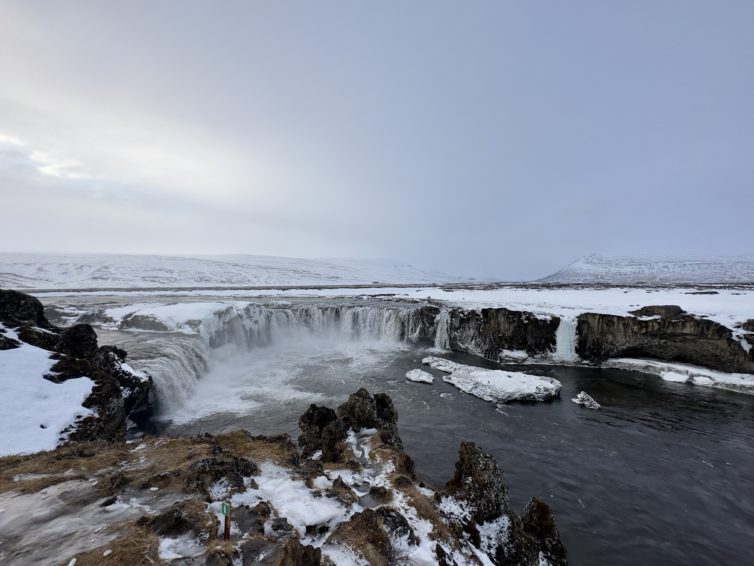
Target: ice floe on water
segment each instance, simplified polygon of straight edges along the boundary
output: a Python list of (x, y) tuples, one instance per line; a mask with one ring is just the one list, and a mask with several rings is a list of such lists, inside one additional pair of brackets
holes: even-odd
[(414, 369), (406, 372), (406, 379), (410, 381), (424, 383), (432, 384), (434, 381), (434, 376), (428, 372), (420, 369)]
[(602, 367), (647, 373), (656, 375), (669, 382), (679, 382), (728, 390), (741, 393), (754, 394), (754, 375), (750, 374), (721, 372), (702, 367), (685, 364), (664, 362), (644, 359), (616, 358), (602, 362)]
[(594, 400), (591, 396), (584, 391), (582, 391), (574, 398), (572, 398), (572, 402), (579, 404), (587, 408), (592, 409), (598, 409), (602, 406)]
[(561, 383), (553, 378), (533, 375), (521, 372), (514, 372), (499, 370), (492, 370), (465, 365), (434, 356), (428, 356), (421, 361), (425, 364), (450, 375), (443, 376), (444, 381), (465, 392), (485, 400), (500, 403), (507, 403), (513, 401), (545, 401), (558, 396), (561, 388)]

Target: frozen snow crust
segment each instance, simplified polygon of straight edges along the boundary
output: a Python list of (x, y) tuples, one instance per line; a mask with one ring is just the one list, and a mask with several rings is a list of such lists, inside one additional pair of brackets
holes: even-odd
[(34, 254), (0, 253), (0, 286), (21, 289), (55, 289), (197, 287), (227, 287), (242, 286), (372, 284), (378, 283), (415, 284), (458, 281), (462, 279), (437, 272), (425, 271), (404, 263), (383, 259), (368, 260), (350, 259), (309, 259), (248, 255), (173, 256), (98, 254)]
[[(565, 552), (548, 506), (534, 498), (521, 517), (511, 509), (503, 476), (494, 459), (472, 443), (462, 443), (456, 473), (445, 488), (436, 490), (417, 483), (410, 457), (401, 450), (395, 410), (389, 397), (360, 390), (335, 410), (313, 405), (301, 418), (300, 452), (287, 436), (255, 437), (243, 431), (190, 438), (156, 438), (124, 445), (102, 446), (88, 453), (85, 445), (71, 445), (49, 452), (15, 459), (0, 467), (0, 530), (5, 536), (0, 555), (3, 564), (98, 562), (107, 557), (112, 563), (129, 564), (144, 560), (156, 563), (275, 564), (297, 566), (324, 564), (442, 564), (473, 565), (506, 564), (566, 564)], [(223, 503), (230, 505), (230, 542), (223, 543)]]

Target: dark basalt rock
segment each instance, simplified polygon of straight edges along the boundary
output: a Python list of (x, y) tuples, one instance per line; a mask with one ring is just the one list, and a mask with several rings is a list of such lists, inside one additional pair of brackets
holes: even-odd
[(186, 478), (186, 486), (190, 489), (206, 492), (211, 485), (224, 478), (232, 487), (243, 487), (242, 478), (254, 475), (259, 471), (256, 464), (244, 458), (227, 456), (227, 457), (220, 456), (207, 458), (194, 462), (191, 466)]
[(566, 551), (559, 534), (550, 508), (546, 503), (537, 498), (533, 498), (525, 509), (523, 517), (523, 528), (526, 533), (535, 539), (546, 560), (553, 566), (563, 566), (567, 565)]
[(555, 337), (559, 321), (556, 316), (549, 319), (541, 319), (529, 312), (515, 311), (504, 308), (487, 308), (477, 311), (468, 311), (454, 308), (450, 313), (450, 322), (449, 333), (451, 350), (468, 353), (494, 361), (501, 361), (503, 350), (525, 350), (531, 355), (545, 354), (554, 350), (556, 341)]
[(299, 419), (299, 427), (303, 433), (298, 438), (298, 443), (304, 457), (309, 457), (318, 450), (322, 450), (323, 438), (323, 430), (329, 425), (338, 419), (334, 410), (326, 407), (321, 407), (313, 403)]
[(26, 326), (36, 326), (42, 328), (50, 328), (51, 326), (44, 316), (44, 308), (40, 301), (34, 297), (17, 291), (7, 290), (0, 290), (0, 321), (9, 327)]
[(381, 507), (376, 511), (382, 519), (382, 526), (392, 537), (400, 539), (405, 537), (409, 545), (416, 545), (418, 541), (414, 532), (406, 518), (394, 508), (386, 507)]
[(252, 535), (264, 533), (264, 524), (270, 513), (269, 507), (267, 505), (265, 514), (265, 508), (258, 505), (253, 508), (246, 505), (242, 505), (232, 509), (231, 518), (238, 526), (242, 533), (247, 533)]
[(741, 324), (741, 328), (746, 331), (750, 332), (754, 332), (754, 319), (751, 319), (746, 321)]
[(508, 491), (501, 472), (494, 458), (482, 450), (473, 442), (462, 442), (459, 449), (459, 459), (455, 466), (455, 476), (445, 485), (445, 494), (464, 500), (469, 504), (472, 511), (471, 520), (477, 523), (484, 523), (498, 518), (509, 509)]
[(340, 523), (335, 529), (329, 539), (331, 542), (342, 543), (357, 549), (372, 566), (387, 566), (390, 562), (393, 552), (389, 536), (383, 526), (383, 517), (377, 510), (367, 509), (354, 515), (348, 522)]
[[(454, 477), (447, 483), (444, 492), (438, 493), (438, 498), (449, 496), (461, 502), (469, 512), (469, 516), (457, 520), (455, 527), (459, 532), (459, 536), (467, 536), (472, 543), (486, 552), (495, 564), (503, 566), (538, 565), (540, 553), (559, 566), (567, 565), (565, 550), (548, 506), (539, 500), (533, 500), (526, 509), (524, 521), (510, 508), (507, 488), (495, 459), (471, 442), (463, 442), (459, 450), (459, 456)], [(496, 538), (489, 539), (493, 524), (497, 530)]]
[(137, 524), (145, 527), (159, 535), (166, 535), (173, 536), (183, 534), (193, 530), (197, 530), (193, 524), (187, 520), (184, 514), (183, 504), (175, 504), (166, 511), (154, 517), (143, 517), (138, 520)]
[(240, 545), (241, 557), (243, 566), (319, 566), (321, 562), (321, 550), (309, 546), (305, 546), (295, 539), (289, 539), (285, 541), (272, 541), (261, 538), (253, 538)]
[(751, 352), (747, 353), (733, 336), (730, 329), (714, 321), (677, 313), (673, 307), (646, 307), (635, 312), (660, 314), (661, 318), (649, 320), (623, 316), (593, 313), (582, 314), (578, 316), (576, 353), (584, 360), (599, 362), (615, 357), (650, 358), (664, 361), (686, 363), (728, 372), (754, 373), (754, 359)]
[[(121, 441), (125, 439), (127, 418), (140, 420), (140, 415), (148, 415), (151, 411), (152, 378), (140, 378), (121, 368), (126, 358), (126, 352), (119, 348), (108, 346), (98, 347), (96, 331), (88, 324), (79, 324), (66, 328), (59, 328), (49, 323), (44, 314), (44, 308), (38, 299), (16, 291), (0, 290), (0, 322), (15, 329), (21, 341), (52, 352), (51, 358), (57, 360), (49, 375), (45, 376), (48, 380), (58, 383), (71, 379), (86, 377), (95, 382), (92, 391), (82, 405), (92, 410), (92, 414), (78, 421), (65, 431), (69, 440), (96, 440)], [(0, 335), (0, 350), (20, 345), (16, 341)]]
[(14, 339), (7, 336), (2, 332), (0, 332), (0, 351), (4, 350), (8, 350), (18, 348), (22, 343)]
[(60, 333), (56, 349), (56, 351), (75, 357), (82, 358), (87, 358), (94, 355), (98, 348), (96, 332), (89, 324), (78, 324), (64, 329)]
[[(324, 462), (341, 462), (347, 458), (345, 452), (345, 441), (348, 430), (376, 429), (383, 444), (402, 452), (402, 442), (397, 431), (397, 412), (390, 397), (385, 394), (370, 395), (368, 391), (362, 388), (350, 396), (347, 401), (338, 407), (337, 411), (312, 404), (299, 419), (299, 426), (303, 433), (297, 438), (304, 457), (309, 457), (318, 450), (322, 452), (320, 460)], [(399, 471), (411, 475), (413, 474), (413, 462), (406, 456), (407, 460)]]
[(378, 429), (382, 442), (398, 450), (403, 450), (402, 442), (397, 433), (397, 413), (389, 395), (377, 393), (372, 397), (366, 389), (361, 388), (355, 393), (350, 395), (347, 401), (338, 407), (337, 412), (338, 419), (342, 422), (345, 427), (356, 431), (366, 428), (373, 428)]
[(652, 306), (646, 306), (630, 312), (630, 314), (639, 317), (644, 317), (659, 316), (663, 318), (675, 319), (687, 313), (680, 306), (674, 305), (654, 305)]

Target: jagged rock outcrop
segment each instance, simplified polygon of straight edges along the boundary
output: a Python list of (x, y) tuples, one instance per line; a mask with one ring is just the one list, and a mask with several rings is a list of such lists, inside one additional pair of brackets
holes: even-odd
[[(299, 420), (299, 426), (303, 433), (297, 438), (304, 457), (308, 457), (318, 451), (322, 451), (321, 462), (338, 462), (344, 458), (345, 442), (348, 430), (359, 431), (363, 429), (376, 429), (383, 444), (402, 451), (403, 445), (397, 430), (397, 412), (394, 407), (392, 400), (388, 395), (378, 393), (373, 396), (364, 388), (350, 395), (347, 401), (338, 407), (337, 411), (312, 404)], [(406, 467), (412, 470), (412, 465), (407, 463)]]
[(445, 490), (437, 494), (440, 506), (456, 519), (452, 526), (458, 530), (458, 537), (467, 536), (473, 544), (484, 552), (498, 565), (536, 565), (544, 563), (561, 566), (567, 564), (566, 553), (548, 505), (535, 497), (525, 509), (523, 520), (510, 507), (507, 487), (495, 459), (472, 442), (462, 442), (459, 451), (459, 456), (454, 477), (446, 484)]
[(578, 316), (576, 353), (584, 360), (599, 362), (615, 357), (648, 358), (664, 361), (685, 363), (727, 372), (754, 373), (754, 359), (733, 336), (730, 329), (716, 322), (686, 314), (678, 306), (651, 306), (634, 311), (635, 316), (623, 316), (593, 313), (585, 313)]
[(454, 308), (450, 313), (449, 341), (451, 350), (469, 353), (494, 361), (502, 360), (504, 350), (524, 350), (532, 356), (548, 353), (555, 349), (555, 337), (559, 321), (558, 317), (540, 318), (529, 312), (515, 311), (504, 308), (487, 308), (477, 311), (468, 311)]
[[(124, 350), (111, 346), (99, 346), (95, 330), (89, 324), (78, 324), (65, 328), (56, 327), (47, 320), (41, 302), (34, 297), (17, 291), (0, 290), (0, 321), (5, 327), (14, 329), (21, 341), (52, 352), (51, 359), (56, 360), (49, 375), (44, 378), (57, 383), (86, 376), (94, 382), (92, 392), (83, 403), (84, 407), (92, 410), (91, 414), (76, 422), (71, 429), (63, 431), (69, 440), (98, 440), (119, 441), (125, 439), (127, 419), (140, 420), (151, 411), (150, 399), (152, 383), (150, 376), (131, 370), (125, 363), (127, 354)], [(0, 351), (18, 341), (0, 336)]]

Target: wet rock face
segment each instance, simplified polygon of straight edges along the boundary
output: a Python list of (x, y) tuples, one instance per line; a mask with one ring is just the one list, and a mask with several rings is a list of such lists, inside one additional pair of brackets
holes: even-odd
[(338, 418), (334, 411), (327, 407), (322, 407), (312, 404), (298, 420), (298, 426), (301, 430), (298, 440), (298, 444), (304, 457), (308, 458), (318, 450), (328, 453), (323, 461), (328, 462), (335, 456), (336, 445), (345, 439), (346, 435), (342, 427), (331, 426)]
[(494, 458), (482, 450), (472, 442), (462, 442), (459, 449), (459, 459), (456, 465), (454, 477), (446, 485), (446, 493), (467, 502), (472, 510), (471, 518), (478, 523), (483, 523), (497, 518), (507, 511), (509, 506), (507, 488), (503, 480), (502, 474)]
[(533, 498), (525, 509), (523, 517), (523, 530), (531, 536), (537, 543), (545, 559), (553, 566), (563, 566), (567, 565), (566, 553), (549, 506), (538, 498)]
[(282, 542), (271, 541), (261, 538), (254, 538), (240, 545), (242, 566), (319, 566), (321, 562), (321, 550), (302, 545), (299, 541), (292, 539)]
[[(121, 349), (110, 346), (99, 347), (95, 330), (89, 324), (79, 324), (66, 328), (57, 328), (46, 319), (42, 304), (35, 298), (20, 292), (0, 290), (0, 320), (6, 327), (15, 328), (21, 341), (52, 352), (52, 358), (57, 360), (48, 379), (57, 383), (86, 376), (94, 382), (92, 392), (82, 405), (93, 410), (92, 414), (75, 423), (71, 429), (66, 431), (70, 440), (97, 440), (120, 441), (125, 439), (127, 418), (151, 412), (151, 378), (136, 375), (123, 369), (127, 353)], [(18, 346), (17, 342), (0, 334), (0, 350)]]
[(79, 324), (63, 329), (60, 333), (56, 349), (56, 351), (78, 358), (86, 358), (94, 355), (98, 348), (96, 332), (89, 324)]
[(34, 297), (17, 291), (7, 290), (0, 290), (0, 322), (2, 322), (7, 326), (13, 327), (20, 326), (37, 326), (41, 328), (48, 328), (51, 326), (44, 316), (44, 308), (40, 301)]
[(21, 343), (17, 340), (11, 338), (7, 336), (0, 330), (0, 351), (14, 349), (19, 347)]
[(368, 509), (356, 514), (348, 522), (340, 523), (330, 537), (331, 542), (341, 543), (357, 548), (371, 566), (387, 566), (390, 562), (392, 550), (390, 539), (386, 531), (383, 527), (383, 517), (379, 512), (372, 509)]
[[(321, 450), (321, 462), (342, 462), (345, 457), (345, 442), (348, 430), (359, 431), (363, 429), (376, 429), (383, 444), (399, 451), (404, 448), (397, 429), (398, 414), (389, 395), (377, 393), (373, 396), (364, 388), (349, 396), (347, 401), (338, 407), (337, 411), (312, 404), (299, 420), (299, 428), (303, 431), (297, 440), (305, 458)], [(401, 462), (401, 472), (413, 476), (413, 461), (406, 455), (405, 460)]]
[(212, 484), (220, 480), (224, 480), (233, 487), (243, 487), (243, 477), (251, 476), (259, 472), (256, 464), (244, 458), (232, 456), (219, 456), (200, 460), (192, 464), (186, 480), (187, 488), (206, 492)]
[(674, 305), (653, 305), (651, 306), (646, 306), (630, 312), (630, 314), (639, 317), (649, 317), (658, 316), (662, 318), (673, 319), (679, 317), (687, 313), (680, 306)]
[(366, 428), (374, 428), (378, 430), (382, 441), (398, 450), (402, 450), (402, 442), (397, 433), (397, 412), (394, 407), (392, 400), (388, 395), (379, 393), (372, 396), (363, 388), (349, 396), (348, 400), (337, 409), (337, 416), (347, 430), (349, 428), (355, 431)]
[(467, 537), (490, 557), (496, 565), (541, 565), (541, 558), (548, 560), (552, 565), (567, 565), (566, 553), (549, 508), (544, 502), (534, 498), (525, 511), (523, 521), (510, 507), (507, 488), (495, 459), (471, 442), (463, 442), (460, 447), (455, 476), (447, 483), (444, 492), (438, 493), (438, 499), (450, 498), (466, 511), (455, 519), (459, 537)]
[(513, 311), (503, 308), (486, 308), (479, 311), (465, 311), (456, 309), (451, 311), (450, 328), (450, 346), (452, 350), (469, 353), (494, 361), (499, 361), (503, 350), (525, 350), (531, 355), (544, 354), (554, 350), (559, 319), (555, 317), (549, 320), (541, 319), (528, 312)]
[(592, 313), (586, 313), (578, 316), (576, 353), (583, 359), (595, 362), (600, 362), (612, 357), (629, 357), (646, 358), (697, 365), (721, 371), (732, 372), (754, 373), (754, 358), (742, 348), (741, 344), (734, 339), (730, 330), (716, 322), (678, 313), (675, 307), (647, 307), (634, 312), (661, 317), (650, 320), (643, 320), (633, 317)]

